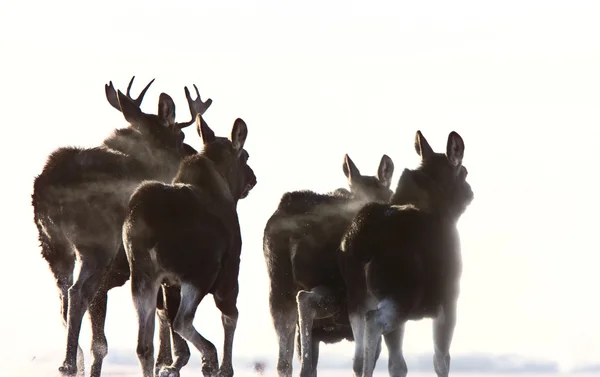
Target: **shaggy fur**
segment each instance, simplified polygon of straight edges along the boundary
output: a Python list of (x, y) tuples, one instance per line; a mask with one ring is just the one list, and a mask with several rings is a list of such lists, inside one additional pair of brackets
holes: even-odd
[(301, 361), (300, 376), (315, 376), (318, 357), (319, 342), (333, 343), (345, 339), (352, 340), (352, 333), (348, 322), (344, 301), (345, 293), (343, 281), (338, 269), (337, 252), (344, 231), (358, 210), (369, 201), (387, 202), (393, 192), (389, 189), (393, 172), (393, 163), (386, 154), (382, 157), (377, 177), (363, 176), (346, 154), (343, 169), (352, 190), (340, 189), (328, 194), (320, 194), (309, 191), (297, 191), (284, 194), (276, 211), (267, 222), (264, 233), (263, 248), (270, 280), (270, 309), (279, 343), (279, 357), (277, 367), (279, 376), (291, 377), (292, 369), (294, 334), (298, 321), (298, 355)]
[(417, 132), (415, 147), (422, 160), (421, 166), (414, 170), (404, 170), (390, 204), (371, 203), (362, 208), (352, 222), (342, 242), (340, 257), (341, 269), (346, 282), (349, 316), (355, 339), (354, 376), (372, 377), (375, 364), (378, 344), (383, 334), (389, 353), (389, 376), (406, 376), (407, 368), (402, 353), (402, 343), (405, 321), (434, 318), (435, 370), (438, 376), (447, 376), (450, 362), (449, 349), (455, 322), (461, 270), (460, 245), (456, 223), (473, 199), (473, 192), (466, 180), (467, 170), (462, 164), (464, 145), (461, 137), (455, 132), (449, 134), (446, 154), (435, 153), (420, 132)]
[[(111, 272), (111, 267), (124, 264), (118, 256), (118, 251), (121, 246), (121, 227), (125, 216), (127, 203), (133, 191), (142, 180), (151, 179), (170, 181), (176, 173), (180, 161), (192, 148), (183, 143), (184, 135), (181, 129), (186, 123), (175, 123), (175, 106), (171, 97), (164, 93), (160, 95), (157, 115), (143, 113), (139, 106), (150, 83), (136, 100), (119, 92), (115, 93), (111, 83), (106, 86), (107, 99), (112, 106), (120, 110), (129, 124), (126, 128), (118, 129), (98, 147), (88, 149), (69, 147), (59, 148), (50, 155), (40, 175), (34, 179), (32, 202), (34, 213), (34, 221), (38, 229), (43, 258), (47, 261), (56, 281), (61, 301), (61, 310), (64, 323), (67, 328), (67, 343), (64, 363), (59, 369), (63, 375), (83, 374), (83, 361), (78, 342), (82, 318), (89, 306), (92, 328), (92, 377), (100, 377), (102, 361), (107, 352), (107, 344), (104, 332), (104, 323), (106, 311), (106, 293), (96, 294), (101, 285), (108, 286), (127, 278), (118, 272)], [(73, 283), (73, 271), (76, 258), (80, 260), (81, 267), (77, 280)], [(199, 99), (197, 103), (190, 102), (191, 109), (198, 105), (205, 105)]]
[[(152, 377), (154, 373), (153, 358), (154, 315), (157, 294), (161, 284), (165, 282), (171, 287), (180, 287), (181, 300), (172, 324), (174, 331), (197, 348), (202, 355), (204, 376), (211, 376), (218, 371), (220, 377), (233, 377), (232, 355), (233, 341), (238, 315), (237, 305), (239, 264), (242, 242), (236, 208), (238, 200), (244, 198), (256, 184), (256, 178), (247, 164), (248, 154), (243, 148), (247, 134), (246, 124), (239, 118), (234, 124), (230, 139), (215, 136), (213, 131), (198, 116), (197, 127), (204, 144), (203, 150), (197, 154), (184, 159), (171, 185), (158, 182), (145, 182), (136, 189), (129, 202), (126, 219), (123, 225), (123, 240), (131, 273), (131, 289), (139, 324), (137, 352), (144, 377)], [(209, 293), (213, 295), (216, 305), (221, 311), (225, 334), (223, 360), (219, 369), (216, 347), (196, 331), (192, 324), (196, 310), (203, 297)], [(161, 376), (179, 376), (180, 365), (176, 362), (159, 370)], [(169, 291), (165, 291), (168, 303)]]

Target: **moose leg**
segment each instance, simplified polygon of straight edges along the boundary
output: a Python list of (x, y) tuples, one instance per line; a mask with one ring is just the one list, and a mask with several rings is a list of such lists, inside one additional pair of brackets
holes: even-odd
[(299, 327), (301, 347), (301, 356), (300, 377), (311, 377), (317, 370), (312, 366), (317, 364), (313, 359), (313, 350), (311, 349), (313, 345), (312, 335), (313, 323), (314, 319), (322, 318), (333, 315), (337, 309), (335, 305), (335, 297), (331, 291), (325, 287), (320, 286), (308, 291), (299, 291), (297, 295), (297, 301), (299, 321)]
[[(59, 294), (62, 323), (66, 330), (67, 327), (68, 309), (68, 291), (73, 283), (73, 272), (75, 264), (75, 254), (71, 252), (67, 252), (68, 246), (58, 244), (54, 244), (45, 236), (41, 235), (42, 245), (42, 256), (47, 260), (50, 269), (55, 279)], [(84, 376), (84, 363), (83, 352), (80, 346), (77, 344), (77, 376)]]
[(90, 304), (89, 309), (89, 314), (92, 330), (91, 353), (93, 357), (90, 375), (92, 377), (100, 377), (101, 375), (102, 363), (108, 352), (108, 346), (106, 337), (104, 332), (107, 306), (107, 291), (101, 287), (95, 295)]
[(313, 377), (317, 377), (317, 368), (319, 356), (319, 349), (320, 341), (316, 340), (313, 339), (312, 344), (312, 359), (313, 363), (312, 368), (313, 373), (312, 375)]
[(138, 335), (136, 351), (144, 377), (154, 377), (154, 351), (153, 342), (155, 323), (155, 314), (157, 293), (161, 283), (144, 272), (137, 272), (134, 265), (132, 266), (131, 285), (132, 297), (138, 320)]
[(391, 299), (386, 299), (379, 302), (377, 309), (366, 312), (365, 317), (364, 342), (363, 377), (372, 377), (375, 366), (375, 358), (377, 353), (378, 343), (381, 339), (381, 336), (389, 333), (395, 330), (405, 322), (400, 313), (396, 304)]
[(157, 376), (162, 377), (178, 377), (181, 369), (188, 363), (190, 356), (190, 351), (186, 341), (173, 329), (173, 325), (180, 303), (181, 296), (179, 287), (163, 285), (162, 288), (164, 296), (164, 313), (168, 322), (169, 329), (172, 342), (172, 354), (173, 359), (170, 365), (165, 365), (161, 367)]
[(402, 351), (402, 347), (405, 325), (403, 324), (396, 329), (384, 335), (384, 337), (388, 351), (389, 356), (388, 365), (389, 377), (407, 377), (407, 366)]
[(378, 342), (377, 347), (375, 354), (375, 358), (373, 368), (375, 368), (376, 363), (380, 356), (381, 351), (382, 347), (381, 345), (382, 343), (382, 339), (381, 336)]
[(173, 328), (173, 324), (180, 305), (181, 296), (180, 287), (164, 287), (166, 296), (166, 308), (171, 328), (171, 334), (173, 345), (173, 366), (179, 370), (184, 367), (188, 363), (190, 356), (190, 351), (187, 343)]
[(159, 323), (159, 345), (158, 354), (155, 363), (155, 375), (158, 376), (161, 368), (172, 364), (171, 339), (171, 330), (167, 314), (163, 296), (164, 288), (161, 286), (157, 292), (156, 315)]
[(224, 341), (222, 362), (218, 374), (219, 377), (233, 377), (234, 371), (233, 372), (232, 358), (234, 334), (236, 329), (238, 317), (238, 310), (236, 305), (237, 295), (230, 295), (228, 298), (224, 299), (218, 295), (214, 295), (215, 304), (222, 313), (222, 322), (224, 330)]
[(364, 313), (359, 309), (357, 308), (353, 310), (349, 310), (349, 319), (351, 326), (353, 334), (354, 340), (354, 348), (353, 367), (354, 377), (358, 377), (362, 375), (364, 359)]
[(104, 249), (100, 248), (89, 248), (84, 250), (80, 247), (80, 252), (82, 256), (81, 267), (77, 281), (69, 288), (68, 295), (67, 341), (66, 353), (63, 365), (59, 368), (59, 372), (67, 376), (74, 375), (77, 370), (77, 365), (78, 341), (83, 317), (88, 308), (90, 302), (99, 287), (103, 274), (108, 263)]
[[(349, 319), (353, 334), (355, 346), (353, 362), (353, 371), (355, 377), (362, 376), (363, 371), (365, 346), (365, 320), (368, 309), (375, 306), (374, 302), (370, 298), (365, 292), (360, 290), (352, 294), (348, 294), (347, 298), (348, 302), (348, 309)], [(381, 351), (381, 335), (378, 340), (372, 367), (374, 368), (376, 360), (378, 359)], [(367, 298), (360, 299), (361, 296)]]
[(434, 369), (438, 377), (447, 377), (449, 373), (451, 358), (449, 352), (450, 347), (456, 322), (456, 301), (442, 306), (442, 310), (434, 320), (433, 323), (434, 350)]
[(173, 324), (174, 329), (181, 337), (190, 342), (199, 350), (202, 355), (202, 372), (204, 376), (212, 376), (216, 371), (218, 367), (217, 351), (214, 345), (197, 332), (193, 325), (193, 320), (198, 306), (205, 295), (207, 290), (201, 290), (193, 284), (185, 282), (181, 286), (181, 302)]
[(270, 310), (274, 325), (279, 347), (277, 366), (278, 377), (292, 377), (292, 371), (294, 347), (294, 337), (296, 329), (296, 324), (298, 315), (297, 310), (297, 306), (292, 296), (288, 294), (280, 294), (272, 285), (269, 297), (269, 302)]
[[(313, 367), (315, 375), (316, 375), (316, 369), (318, 364), (319, 350), (320, 341), (313, 336), (312, 339), (312, 345), (311, 347), (313, 354), (312, 358), (313, 362)], [(296, 335), (296, 354), (298, 358), (298, 361), (301, 362), (301, 347), (300, 332), (300, 328), (298, 327)]]

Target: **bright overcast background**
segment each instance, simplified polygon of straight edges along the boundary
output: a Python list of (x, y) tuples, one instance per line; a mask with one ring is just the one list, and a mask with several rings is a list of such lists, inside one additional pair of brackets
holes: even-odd
[[(458, 323), (451, 351), (454, 355), (474, 352), (511, 353), (560, 361), (563, 366), (592, 361), (600, 352), (598, 277), (599, 185), (597, 180), (600, 113), (600, 4), (596, 1), (505, 0), (501, 1), (239, 1), (119, 1), (85, 2), (4, 0), (0, 5), (0, 103), (3, 132), (2, 256), (0, 274), (4, 278), (0, 359), (18, 365), (54, 353), (53, 373), (62, 361), (65, 339), (54, 280), (40, 254), (30, 198), (34, 176), (40, 173), (47, 155), (59, 146), (97, 146), (114, 128), (126, 126), (123, 116), (106, 102), (103, 85), (110, 80), (123, 91), (134, 74), (134, 96), (151, 78), (156, 78), (141, 108), (156, 114), (159, 94), (166, 91), (176, 101), (178, 121), (190, 119), (183, 88), (196, 83), (203, 97), (215, 101), (204, 117), (218, 135), (228, 134), (235, 118), (242, 117), (250, 128), (246, 146), (259, 184), (239, 206), (244, 245), (240, 275), (239, 320), (234, 352), (238, 356), (266, 355), (275, 359), (277, 347), (268, 309), (268, 281), (262, 251), (262, 232), (283, 191), (301, 189), (324, 191), (346, 186), (342, 165), (344, 152), (349, 154), (363, 174), (374, 174), (383, 152), (395, 161), (394, 187), (403, 167), (415, 167), (419, 161), (413, 147), (414, 133), (420, 128), (435, 150), (444, 152), (448, 133), (456, 130), (466, 142), (465, 160), (475, 199), (459, 223), (464, 263)], [(137, 324), (130, 296), (130, 285), (110, 291), (106, 328), (110, 351), (135, 353)], [(211, 297), (206, 297), (194, 322), (199, 330), (222, 350), (222, 327)], [(430, 320), (408, 325), (405, 341), (405, 354), (433, 352)], [(322, 352), (352, 358), (352, 345), (346, 342), (322, 347)], [(186, 129), (186, 141), (197, 148), (202, 144), (193, 127)], [(89, 321), (85, 316), (80, 344), (89, 350)]]

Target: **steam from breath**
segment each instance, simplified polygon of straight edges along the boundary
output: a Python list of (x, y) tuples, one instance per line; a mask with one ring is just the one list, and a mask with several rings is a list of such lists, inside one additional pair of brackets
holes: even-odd
[(308, 205), (306, 210), (296, 213), (287, 213), (277, 216), (277, 220), (273, 224), (272, 232), (277, 233), (287, 233), (298, 242), (304, 243), (308, 245), (322, 246), (322, 243), (327, 240), (332, 241), (339, 235), (341, 242), (341, 236), (350, 224), (352, 220), (359, 211), (367, 202), (363, 200), (359, 200), (349, 197), (344, 197), (336, 196), (330, 194), (326, 203)]
[(37, 212), (41, 227), (47, 232), (50, 227), (60, 231), (72, 242), (79, 244), (106, 244), (112, 242), (120, 242), (120, 234), (128, 202), (135, 189), (145, 180), (154, 180), (169, 183), (177, 171), (183, 152), (172, 148), (161, 148), (154, 145), (139, 131), (130, 126), (124, 129), (116, 130), (99, 148), (80, 150), (76, 153), (64, 155), (64, 159), (56, 161), (57, 165), (45, 173), (48, 179), (46, 185), (38, 188)]

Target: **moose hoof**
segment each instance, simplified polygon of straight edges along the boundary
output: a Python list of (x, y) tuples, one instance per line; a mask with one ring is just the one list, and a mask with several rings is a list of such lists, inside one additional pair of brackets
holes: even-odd
[(63, 364), (63, 365), (58, 368), (59, 372), (60, 373), (62, 377), (72, 377), (77, 375), (77, 367), (72, 365)]
[(217, 377), (233, 377), (234, 373), (233, 368), (230, 366), (222, 366), (219, 371), (217, 375)]
[(202, 361), (202, 370), (203, 376), (208, 377), (213, 377), (217, 371), (218, 365), (216, 354), (214, 358), (203, 358)]
[(157, 374), (157, 377), (179, 377), (179, 371), (175, 368), (168, 366), (166, 366), (161, 368)]

